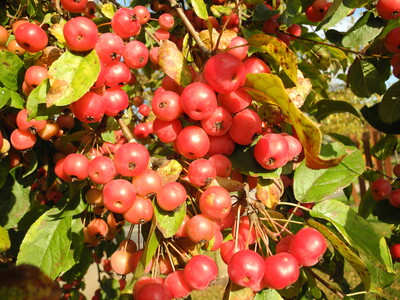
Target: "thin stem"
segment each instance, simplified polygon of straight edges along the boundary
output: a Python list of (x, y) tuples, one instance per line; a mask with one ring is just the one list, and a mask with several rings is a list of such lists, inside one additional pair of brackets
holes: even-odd
[(310, 211), (312, 210), (299, 204), (288, 202), (280, 202), (276, 205), (285, 205), (297, 207), (304, 210), (309, 212)]
[(307, 271), (316, 279), (326, 287), (338, 297), (341, 299), (344, 299), (345, 295), (340, 291), (335, 288), (329, 283), (323, 279), (309, 268), (306, 268)]
[(153, 33), (152, 33), (146, 28), (144, 28), (145, 31), (147, 35), (151, 37), (158, 45), (159, 47), (160, 45), (160, 41), (155, 37)]
[(372, 170), (376, 172), (384, 177), (385, 177), (391, 180), (395, 180), (395, 178), (391, 177), (380, 171), (372, 167), (366, 166), (367, 169)]
[(334, 44), (330, 44), (325, 42), (317, 41), (300, 36), (297, 36), (287, 32), (283, 30), (278, 30), (279, 32), (284, 33), (296, 39), (302, 40), (313, 43), (323, 45), (325, 46), (339, 49), (345, 52), (353, 53), (354, 54), (363, 56), (368, 57), (388, 58), (390, 58), (388, 56), (384, 56), (377, 54), (367, 55), (366, 53), (349, 49), (344, 47), (338, 46)]
[(359, 291), (361, 292), (357, 292), (346, 294), (347, 297), (350, 297), (360, 295), (366, 294), (369, 292), (365, 291)]

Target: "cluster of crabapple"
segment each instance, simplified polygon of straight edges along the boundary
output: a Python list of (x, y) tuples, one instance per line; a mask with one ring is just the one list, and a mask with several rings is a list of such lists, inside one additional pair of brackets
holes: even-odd
[[(400, 59), (399, 55), (400, 51), (400, 37), (399, 39), (400, 31), (400, 27), (396, 27), (388, 32), (385, 38), (384, 43), (385, 46), (388, 51), (394, 54), (391, 60), (391, 64), (393, 68), (393, 75), (398, 78), (400, 78)], [(400, 15), (400, 1), (396, 0), (379, 0), (376, 5), (377, 12), (382, 19), (388, 20), (397, 19)]]
[[(391, 205), (395, 207), (400, 208), (400, 188), (392, 188), (392, 182), (383, 178), (378, 178), (380, 179), (374, 180), (371, 184), (371, 191), (373, 199), (376, 201), (388, 200)], [(393, 169), (393, 172), (396, 178), (400, 178), (400, 164), (396, 164)]]
[[(280, 14), (276, 14), (264, 22), (262, 29), (263, 33), (274, 35), (282, 41), (288, 45), (297, 37), (301, 36), (302, 30), (301, 26), (297, 24), (293, 24), (286, 28), (285, 32), (280, 31), (281, 25), (281, 24), (278, 20), (280, 16)], [(264, 4), (269, 10), (273, 10), (272, 6), (268, 4)]]

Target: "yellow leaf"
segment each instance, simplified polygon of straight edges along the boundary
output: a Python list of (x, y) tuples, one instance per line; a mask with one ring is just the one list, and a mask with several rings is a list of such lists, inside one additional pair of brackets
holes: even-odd
[(262, 202), (266, 207), (270, 209), (274, 209), (279, 202), (280, 198), (283, 194), (284, 188), (282, 180), (280, 178), (274, 179), (263, 179), (259, 178), (256, 189), (256, 199)]
[(55, 24), (50, 27), (49, 30), (52, 35), (57, 39), (57, 41), (63, 44), (65, 44), (66, 43), (63, 32), (63, 29), (66, 22), (65, 20), (61, 20), (60, 23)]
[[(207, 49), (212, 50), (213, 50), (217, 42), (220, 35), (219, 31), (218, 33), (213, 27), (212, 32), (212, 41), (211, 39), (209, 30), (204, 30), (199, 33), (199, 35), (204, 44)], [(232, 39), (237, 36), (236, 32), (232, 30), (224, 30), (221, 37), (218, 45), (218, 49), (221, 50), (226, 49), (229, 45)]]
[(328, 168), (337, 165), (342, 160), (344, 156), (329, 159), (323, 158), (319, 156), (321, 148), (322, 135), (316, 124), (300, 111), (290, 99), (288, 94), (280, 78), (276, 75), (262, 73), (264, 74), (247, 74), (247, 86), (246, 90), (253, 98), (255, 100), (262, 103), (263, 102), (274, 103), (280, 107), (287, 123), (292, 124), (304, 149), (306, 165), (310, 168), (315, 169), (319, 169)]
[(158, 54), (158, 62), (163, 71), (170, 77), (176, 81), (180, 85), (184, 87), (192, 82), (191, 73), (186, 60), (184, 56), (181, 51), (177, 48), (176, 44), (168, 40), (162, 40), (161, 43)]
[(312, 86), (311, 82), (308, 78), (304, 78), (303, 74), (299, 70), (298, 72), (298, 78), (297, 76), (298, 85), (294, 87), (285, 89), (287, 92), (291, 101), (293, 101), (296, 106), (296, 107), (300, 108), (303, 104), (307, 96), (310, 92), (312, 90)]
[(286, 44), (279, 39), (269, 35), (263, 34), (256, 34), (247, 39), (250, 46), (259, 48), (262, 52), (268, 54), (279, 63), (286, 75), (291, 79), (293, 83), (297, 84), (297, 62), (296, 55), (290, 50)]

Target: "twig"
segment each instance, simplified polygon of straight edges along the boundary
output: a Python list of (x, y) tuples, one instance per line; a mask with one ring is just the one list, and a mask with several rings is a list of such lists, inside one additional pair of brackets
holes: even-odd
[(179, 4), (176, 0), (169, 0), (171, 7), (175, 9), (182, 20), (186, 28), (189, 32), (189, 33), (197, 43), (202, 54), (207, 57), (210, 55), (210, 50), (207, 49), (197, 33), (195, 29), (185, 14), (183, 10)]
[(125, 137), (127, 138), (128, 142), (137, 142), (137, 141), (134, 137), (132, 133), (129, 129), (127, 125), (126, 125), (121, 117), (115, 117)]

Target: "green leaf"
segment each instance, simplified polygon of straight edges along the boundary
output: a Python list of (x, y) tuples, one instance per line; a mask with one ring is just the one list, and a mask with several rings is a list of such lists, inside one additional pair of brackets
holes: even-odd
[(383, 236), (368, 222), (360, 216), (351, 208), (347, 205), (341, 202), (332, 199), (316, 204), (310, 212), (312, 217), (321, 218), (330, 222), (340, 233), (347, 242), (360, 252), (360, 257), (366, 266), (371, 276), (371, 284), (368, 290), (375, 291), (382, 291), (383, 288), (389, 285), (394, 281), (395, 275), (389, 250), (386, 242)]
[(279, 13), (279, 11), (272, 10), (263, 4), (257, 4), (252, 18), (254, 22), (255, 21), (265, 21), (269, 19), (273, 16)]
[(37, 152), (31, 151), (27, 154), (27, 158), (29, 162), (29, 164), (26, 169), (23, 175), (22, 174), (22, 178), (25, 178), (32, 174), (33, 172), (37, 170), (38, 166), (38, 159), (36, 153)]
[(72, 243), (71, 238), (71, 217), (60, 219), (53, 219), (50, 215), (55, 214), (59, 209), (54, 208), (44, 213), (30, 228), (21, 244), (20, 251), (17, 258), (17, 265), (25, 264), (29, 264), (37, 266), (53, 280), (59, 275), (62, 270), (70, 248)]
[(114, 131), (111, 130), (106, 132), (101, 133), (101, 137), (104, 142), (115, 143), (116, 139)]
[(21, 184), (11, 175), (9, 175), (3, 187), (0, 191), (0, 226), (3, 226), (6, 230), (17, 226), (19, 221), (25, 214), (29, 209), (30, 203), (29, 196), (30, 190), (30, 186), (25, 187)]
[(204, 20), (208, 19), (208, 15), (207, 8), (204, 1), (202, 0), (191, 0), (191, 1), (193, 8), (193, 9), (198, 17)]
[(46, 100), (47, 94), (50, 88), (49, 81), (50, 80), (46, 79), (42, 81), (40, 85), (35, 88), (29, 95), (27, 99), (26, 107), (28, 112), (28, 118), (35, 118), (37, 115), (39, 108), (38, 106), (41, 104), (46, 104)]
[(350, 67), (348, 73), (347, 79), (351, 89), (354, 94), (359, 97), (369, 97), (375, 93), (381, 95), (386, 91), (385, 78), (382, 73), (374, 63), (374, 61), (367, 59), (362, 59), (356, 58), (352, 65)]
[(370, 190), (369, 189), (365, 195), (364, 194), (360, 202), (358, 209), (358, 214), (365, 219), (369, 218), (368, 217), (372, 212), (373, 207), (376, 202), (375, 201), (373, 198)]
[[(365, 168), (365, 163), (361, 153), (356, 147), (345, 147), (346, 151), (348, 154), (337, 166), (326, 169), (313, 170), (307, 167), (303, 161), (295, 171), (294, 178), (294, 194), (297, 200), (301, 202), (315, 202), (323, 200), (338, 191), (351, 184), (356, 178), (362, 174)], [(335, 144), (327, 144), (323, 148), (331, 147), (328, 145), (337, 145)]]
[(11, 246), (11, 243), (7, 230), (0, 226), (0, 253), (3, 252), (7, 251)]
[(370, 285), (371, 280), (369, 272), (363, 261), (359, 258), (358, 254), (354, 252), (351, 248), (327, 227), (317, 222), (312, 219), (308, 219), (307, 222), (309, 226), (314, 228), (321, 232), (325, 237), (338, 252), (351, 264), (354, 269), (359, 275), (365, 287), (368, 289)]
[(345, 101), (331, 100), (322, 100), (318, 102), (317, 101), (316, 106), (317, 110), (315, 114), (316, 119), (319, 121), (323, 120), (323, 119), (332, 114), (337, 113), (343, 113), (347, 112), (352, 114), (360, 119), (360, 115), (356, 108), (349, 103)]
[(235, 150), (229, 157), (232, 163), (234, 169), (244, 174), (249, 175), (255, 177), (261, 177), (265, 179), (270, 179), (279, 178), (280, 174), (280, 169), (276, 170), (268, 170), (261, 167), (259, 163), (255, 159), (253, 153), (253, 148), (248, 149), (244, 146), (236, 145)]
[(6, 105), (8, 101), (11, 97), (10, 90), (6, 88), (0, 88), (0, 109), (4, 107)]
[(258, 292), (254, 298), (254, 300), (266, 300), (264, 299), (273, 300), (283, 300), (283, 299), (279, 293), (276, 290), (272, 289), (263, 289), (262, 291)]
[(101, 13), (106, 17), (109, 19), (113, 19), (112, 18), (116, 12), (116, 7), (111, 3), (105, 3), (105, 4), (101, 6)]
[(391, 86), (387, 91), (383, 97), (381, 102), (379, 105), (379, 115), (380, 119), (389, 124), (400, 121), (400, 113), (399, 115), (400, 107), (400, 82), (397, 82)]
[(385, 136), (381, 138), (375, 143), (371, 149), (371, 155), (379, 159), (379, 160), (383, 160), (393, 155), (396, 150), (398, 143), (398, 139), (393, 135), (385, 135)]
[(25, 102), (24, 100), (19, 93), (12, 91), (10, 93), (11, 97), (10, 101), (8, 103), (9, 106), (13, 108), (19, 109), (23, 109), (24, 107)]
[(383, 29), (385, 24), (383, 19), (379, 17), (375, 17), (373, 11), (368, 11), (364, 13), (364, 14), (342, 38), (342, 45), (345, 47), (349, 47), (358, 48), (366, 44), (372, 40), (376, 37), (381, 33)]
[(381, 103), (378, 103), (374, 105), (370, 107), (369, 107), (365, 105), (360, 111), (361, 112), (363, 116), (370, 125), (379, 131), (389, 134), (400, 134), (400, 120), (395, 122), (391, 124), (386, 123), (379, 115), (379, 108)]
[(93, 50), (88, 53), (82, 54), (78, 54), (67, 51), (60, 56), (50, 67), (48, 73), (50, 84), (50, 88), (47, 94), (46, 102), (48, 107), (53, 105), (60, 106), (65, 106), (70, 104), (82, 97), (87, 92), (97, 79), (100, 69), (100, 65), (99, 58), (95, 51)]
[(80, 218), (75, 218), (77, 219), (72, 219), (71, 226), (71, 241), (72, 239), (71, 247), (65, 260), (61, 271), (63, 273), (69, 270), (74, 266), (80, 261), (84, 245), (84, 241), (83, 230), (84, 227), (82, 222)]
[(24, 70), (25, 70), (23, 62), (17, 55), (11, 52), (7, 51), (0, 51), (0, 83), (5, 87), (13, 91), (17, 91), (19, 86), (19, 79), (23, 74)]
[(150, 230), (148, 236), (146, 240), (146, 242), (141, 258), (134, 272), (133, 277), (134, 280), (140, 278), (144, 273), (145, 268), (150, 261), (154, 256), (156, 252), (161, 240), (161, 236), (159, 234), (156, 229), (156, 219), (153, 217)]
[[(52, 217), (57, 218), (70, 216), (74, 216), (78, 215), (86, 209), (88, 205), (84, 199), (84, 195), (87, 190), (88, 189), (83, 189), (78, 192), (74, 193), (74, 194), (71, 198), (67, 198), (67, 202), (65, 206), (61, 209), (61, 211), (54, 215), (52, 215)], [(81, 188), (79, 185), (77, 188)], [(74, 184), (73, 182), (70, 186)]]
[(156, 202), (154, 205), (154, 212), (157, 224), (157, 227), (161, 232), (165, 238), (171, 237), (176, 233), (183, 221), (186, 214), (186, 207), (185, 203), (179, 207), (179, 209), (175, 211), (166, 211), (159, 207)]
[(332, 27), (336, 24), (344, 19), (353, 9), (354, 8), (349, 5), (350, 4), (352, 0), (334, 0), (333, 3), (325, 15), (319, 26), (318, 26), (316, 30), (331, 28)]

